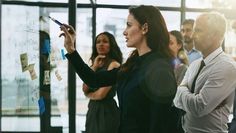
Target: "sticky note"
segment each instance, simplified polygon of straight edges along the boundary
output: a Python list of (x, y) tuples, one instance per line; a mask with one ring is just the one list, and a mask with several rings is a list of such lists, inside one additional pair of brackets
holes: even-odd
[(45, 98), (41, 97), (40, 98), (38, 101), (39, 108), (40, 114), (41, 116), (45, 111), (45, 104), (44, 99)]

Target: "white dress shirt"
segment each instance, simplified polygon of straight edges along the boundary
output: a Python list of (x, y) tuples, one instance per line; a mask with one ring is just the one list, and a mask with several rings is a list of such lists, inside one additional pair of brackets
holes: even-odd
[(178, 88), (174, 101), (175, 106), (186, 111), (183, 121), (183, 127), (186, 133), (227, 133), (228, 126), (227, 128), (228, 117), (230, 113), (230, 109), (233, 103), (234, 96), (234, 92), (236, 85), (236, 64), (232, 58), (224, 53), (221, 47), (213, 52), (204, 59), (205, 65), (199, 74), (195, 86), (194, 93), (190, 92), (193, 80), (200, 66), (202, 58), (199, 59), (191, 63), (187, 71), (181, 84)]

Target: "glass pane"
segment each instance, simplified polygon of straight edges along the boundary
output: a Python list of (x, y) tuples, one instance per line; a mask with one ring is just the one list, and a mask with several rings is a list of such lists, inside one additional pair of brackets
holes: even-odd
[(1, 98), (2, 106), (2, 131), (39, 131), (40, 126), (39, 117), (38, 101), (39, 95), (39, 29), (39, 7), (19, 6), (14, 6), (2, 5), (2, 34), (2, 51), (1, 55), (3, 64), (1, 69), (2, 73), (2, 100)]
[[(92, 51), (92, 9), (78, 9), (77, 12), (77, 24), (76, 22), (77, 28), (77, 38), (76, 43), (77, 47), (76, 47), (78, 51), (84, 60), (85, 62), (89, 63), (89, 59)], [(85, 123), (87, 110), (88, 100), (84, 95), (83, 91), (82, 90), (82, 85), (83, 83), (81, 79), (77, 76), (76, 75), (77, 80), (76, 78), (76, 132), (79, 133), (80, 133), (85, 130)]]
[[(59, 34), (62, 32), (57, 24), (46, 17), (44, 17), (46, 21), (42, 24), (47, 25), (43, 27), (50, 27), (48, 28), (46, 29), (42, 28), (47, 31), (47, 29), (49, 30), (49, 34), (51, 39), (51, 44), (50, 61), (51, 71), (50, 69), (51, 81), (51, 116), (52, 114), (51, 121), (51, 126), (54, 127), (61, 127), (63, 128), (63, 132), (68, 132), (69, 128), (68, 113), (68, 81), (68, 63), (64, 55), (66, 51), (64, 47), (64, 39), (63, 37), (59, 38)], [(56, 8), (45, 8), (40, 10), (45, 11), (41, 14), (44, 16), (49, 16), (57, 20), (62, 23), (68, 23), (68, 9)]]
[(196, 19), (199, 15), (203, 13), (204, 12), (186, 12), (186, 19), (192, 19), (196, 20)]
[(66, 3), (69, 1), (67, 0), (3, 0), (6, 1), (19, 1), (32, 2), (53, 2), (62, 3)]
[(162, 14), (165, 20), (168, 30), (169, 31), (174, 30), (178, 30), (179, 32), (180, 28), (180, 12), (166, 11), (161, 11)]
[(190, 8), (218, 8), (229, 9), (233, 9), (235, 7), (236, 3), (236, 1), (234, 0), (186, 0), (186, 6)]
[(96, 21), (97, 27), (97, 34), (101, 33), (102, 32), (107, 31), (114, 35), (115, 38), (123, 54), (124, 61), (125, 60), (126, 60), (128, 56), (133, 49), (131, 48), (127, 48), (125, 41), (125, 36), (124, 38), (123, 32), (125, 28), (128, 14), (128, 10), (124, 9), (97, 9), (97, 23)]
[(140, 4), (145, 5), (161, 6), (174, 7), (180, 7), (180, 2), (182, 1), (178, 0), (118, 0), (120, 1), (116, 0), (97, 0), (97, 4), (104, 4), (119, 5), (142, 5)]
[(236, 44), (235, 46), (236, 42), (236, 20), (228, 20), (227, 23), (227, 28), (225, 40), (225, 52), (233, 56), (234, 57), (236, 57)]
[(212, 8), (212, 1), (210, 0), (186, 0), (186, 7), (193, 8)]

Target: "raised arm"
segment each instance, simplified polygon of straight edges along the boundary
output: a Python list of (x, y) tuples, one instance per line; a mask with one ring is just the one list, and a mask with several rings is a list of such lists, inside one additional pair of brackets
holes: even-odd
[(67, 58), (72, 65), (73, 65), (76, 72), (83, 81), (88, 85), (93, 88), (97, 88), (107, 86), (113, 85), (116, 81), (118, 69), (114, 69), (110, 71), (97, 72), (97, 73), (92, 70), (82, 59), (78, 52), (75, 49), (75, 40), (76, 36), (75, 31), (73, 27), (69, 25), (64, 24), (61, 26), (61, 30), (64, 32), (61, 34), (60, 33), (60, 37), (63, 36), (65, 37), (64, 42), (64, 46), (66, 49), (68, 53), (66, 55)]

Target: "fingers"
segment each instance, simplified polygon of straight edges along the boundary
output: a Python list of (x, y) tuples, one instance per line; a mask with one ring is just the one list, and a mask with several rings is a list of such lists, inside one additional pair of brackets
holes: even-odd
[(62, 32), (59, 36), (59, 37), (64, 36), (65, 38), (65, 34), (63, 33)]
[(103, 59), (107, 56), (103, 55), (99, 55), (95, 58), (99, 59)]
[(61, 28), (61, 30), (65, 33), (61, 33), (64, 34), (64, 36), (69, 36), (70, 34), (67, 29), (63, 24), (60, 28)]
[(70, 32), (68, 33), (75, 34), (75, 30), (74, 29), (71, 25), (63, 24), (68, 30)]

